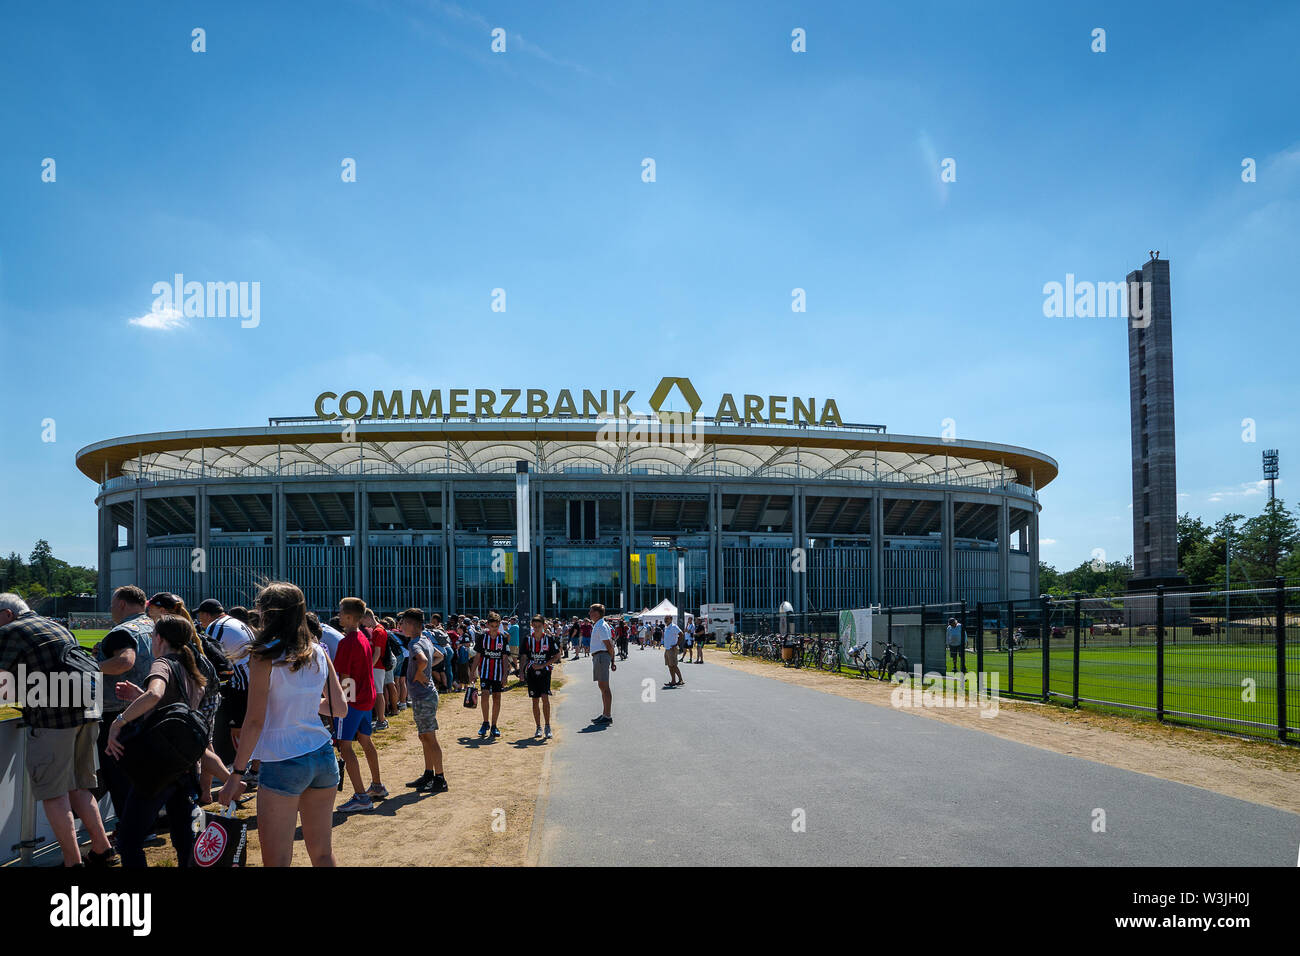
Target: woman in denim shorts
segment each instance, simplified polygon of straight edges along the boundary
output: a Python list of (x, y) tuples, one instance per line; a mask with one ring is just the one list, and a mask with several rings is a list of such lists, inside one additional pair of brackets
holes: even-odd
[(290, 866), (294, 834), (300, 814), (303, 838), (313, 866), (336, 866), (331, 846), (332, 817), (339, 777), (329, 732), (322, 726), (319, 715), (327, 702), (332, 713), (348, 712), (342, 688), (325, 647), (311, 640), (306, 621), (306, 608), (302, 591), (291, 583), (273, 583), (264, 588), (257, 599), (262, 622), (249, 649), (249, 704), (231, 777), (217, 799), (227, 806), (245, 790), (243, 776), (250, 760), (259, 759), (258, 830), (264, 867)]

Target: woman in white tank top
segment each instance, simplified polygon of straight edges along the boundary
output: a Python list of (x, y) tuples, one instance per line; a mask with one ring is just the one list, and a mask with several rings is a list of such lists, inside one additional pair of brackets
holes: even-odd
[(258, 827), (263, 866), (287, 866), (291, 864), (294, 832), (300, 816), (304, 842), (313, 865), (336, 866), (331, 847), (332, 816), (339, 776), (330, 733), (322, 724), (321, 714), (345, 714), (348, 707), (328, 653), (308, 632), (304, 595), (294, 584), (280, 582), (267, 585), (257, 597), (262, 623), (248, 649), (249, 673), (248, 705), (232, 773), (217, 799), (224, 805), (234, 802), (246, 789), (243, 778), (250, 760), (259, 760)]

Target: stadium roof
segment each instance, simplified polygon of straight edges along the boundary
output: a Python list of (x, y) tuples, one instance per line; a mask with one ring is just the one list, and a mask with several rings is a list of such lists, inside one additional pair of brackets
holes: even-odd
[(514, 473), (516, 460), (527, 460), (539, 474), (585, 474), (867, 480), (997, 486), (1009, 482), (1041, 489), (1058, 475), (1058, 462), (1042, 453), (1018, 446), (883, 433), (876, 427), (803, 427), (703, 422), (667, 441), (668, 429), (635, 432), (636, 424), (606, 419), (455, 419), (448, 421), (359, 421), (351, 434), (337, 422), (290, 420), (262, 427), (175, 431), (120, 437), (88, 445), (77, 453), (78, 470), (99, 483), (118, 478), (162, 480), (355, 476)]

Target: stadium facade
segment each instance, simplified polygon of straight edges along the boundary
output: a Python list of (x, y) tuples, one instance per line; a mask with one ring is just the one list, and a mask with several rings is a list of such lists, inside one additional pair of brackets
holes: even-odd
[[(301, 585), (313, 609), (332, 609), (340, 597), (355, 593), (385, 612), (411, 606), (475, 614), (515, 606), (516, 461), (530, 463), (531, 602), (550, 613), (581, 614), (593, 601), (634, 612), (676, 595), (675, 548), (686, 547), (687, 606), (730, 601), (740, 614), (771, 613), (787, 600), (796, 611), (1026, 598), (1037, 594), (1039, 490), (1057, 475), (1057, 463), (1043, 453), (1010, 445), (886, 433), (884, 426), (843, 423), (833, 400), (724, 394), (713, 416), (698, 415), (702, 403), (687, 379), (665, 377), (650, 397), (650, 414), (628, 412), (632, 391), (453, 390), (424, 393), (322, 392), (313, 417), (270, 419), (268, 426), (155, 433), (108, 439), (78, 451), (78, 469), (98, 483), (100, 596), (124, 582), (180, 594), (190, 605), (210, 595), (229, 605), (250, 603), (261, 580), (284, 578)], [(662, 410), (674, 388), (684, 397), (688, 412)]]

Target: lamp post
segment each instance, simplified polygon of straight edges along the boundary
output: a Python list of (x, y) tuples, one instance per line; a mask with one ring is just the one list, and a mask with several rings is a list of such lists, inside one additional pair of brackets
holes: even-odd
[(516, 601), (514, 614), (518, 621), (521, 635), (527, 631), (529, 614), (530, 557), (531, 553), (529, 497), (529, 466), (527, 461), (519, 460), (516, 463), (516, 505), (517, 517), (516, 540)]

